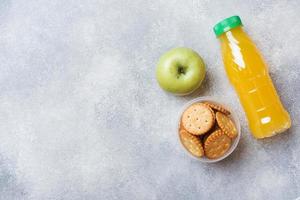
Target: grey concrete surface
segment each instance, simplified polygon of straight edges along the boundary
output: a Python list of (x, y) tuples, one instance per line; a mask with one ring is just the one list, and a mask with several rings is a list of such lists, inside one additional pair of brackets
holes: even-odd
[[(159, 0), (155, 1), (137, 0), (26, 0), (1, 0), (0, 5), (0, 190), (0, 200), (25, 199), (35, 200), (118, 199), (142, 200), (165, 199), (262, 200), (291, 200), (300, 196), (300, 67), (300, 6), (299, 1), (277, 0), (273, 1), (247, 0), (218, 1), (198, 0)], [(283, 102), (292, 117), (293, 125), (287, 133), (265, 140), (257, 141), (250, 135), (245, 117), (237, 98), (226, 77), (220, 55), (219, 44), (212, 31), (213, 25), (220, 20), (235, 14), (240, 15), (248, 32), (261, 50), (270, 68), (270, 72)], [(179, 144), (176, 131), (178, 112), (188, 100), (204, 95), (221, 96), (224, 101), (233, 106), (241, 120), (243, 134), (238, 149), (227, 159), (217, 164), (203, 164), (188, 157)], [(194, 94), (186, 97), (177, 97), (163, 92), (157, 85), (154, 74), (155, 65), (160, 55), (169, 49), (178, 46), (186, 46), (194, 49), (201, 54), (207, 65), (207, 76), (201, 89)]]

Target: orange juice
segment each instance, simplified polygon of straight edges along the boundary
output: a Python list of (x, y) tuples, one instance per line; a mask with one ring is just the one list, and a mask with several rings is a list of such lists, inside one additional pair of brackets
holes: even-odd
[(257, 138), (262, 138), (269, 137), (286, 130), (291, 126), (290, 116), (283, 106), (278, 95), (270, 77), (268, 73), (268, 69), (259, 51), (246, 33), (242, 30), (242, 22), (238, 16), (233, 16), (222, 21), (215, 26), (214, 30), (221, 43), (222, 54), (226, 72), (231, 83), (235, 89), (246, 114), (252, 134)]

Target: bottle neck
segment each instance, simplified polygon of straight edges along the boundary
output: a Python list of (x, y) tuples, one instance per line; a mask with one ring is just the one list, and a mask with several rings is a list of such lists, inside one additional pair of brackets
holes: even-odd
[(228, 31), (227, 31), (221, 35), (219, 36), (219, 40), (222, 42), (227, 42), (234, 39), (235, 37), (236, 39), (240, 38), (240, 36), (245, 34), (241, 26), (238, 26), (238, 27), (231, 29)]

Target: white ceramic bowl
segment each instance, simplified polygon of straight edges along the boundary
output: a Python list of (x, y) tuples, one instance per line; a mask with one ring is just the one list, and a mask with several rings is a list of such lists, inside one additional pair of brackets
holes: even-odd
[(224, 159), (230, 155), (236, 148), (239, 142), (241, 135), (241, 130), (239, 120), (234, 111), (227, 105), (220, 100), (223, 98), (211, 97), (206, 96), (204, 97), (199, 97), (190, 101), (184, 105), (180, 113), (179, 112), (178, 127), (177, 127), (179, 142), (180, 140), (179, 135), (179, 133), (181, 117), (184, 111), (191, 105), (198, 102), (203, 102), (207, 101), (214, 102), (223, 106), (231, 112), (232, 113), (228, 116), (231, 118), (235, 125), (238, 133), (237, 137), (234, 139), (232, 144), (230, 148), (222, 157), (215, 159), (208, 159), (208, 158), (204, 156), (200, 158), (194, 156), (188, 152), (182, 144), (181, 141), (180, 143), (185, 151), (192, 157), (202, 162), (208, 163), (212, 163), (220, 161)]

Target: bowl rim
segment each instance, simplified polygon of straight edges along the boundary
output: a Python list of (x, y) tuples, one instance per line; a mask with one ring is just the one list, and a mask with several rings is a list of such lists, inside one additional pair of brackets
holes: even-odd
[[(240, 140), (241, 134), (241, 128), (239, 119), (232, 108), (221, 100), (218, 99), (222, 99), (222, 97), (216, 96), (201, 96), (203, 97), (198, 97), (191, 100), (184, 104), (184, 105), (181, 110), (180, 109), (179, 116), (177, 122), (177, 131), (179, 142), (186, 153), (191, 157), (195, 159), (204, 163), (214, 163), (222, 160), (228, 157), (236, 148), (237, 147)], [(205, 102), (203, 101), (209, 101), (217, 103), (223, 106), (231, 112), (229, 116), (233, 121), (237, 129), (238, 134), (236, 138), (234, 139), (233, 143), (230, 148), (222, 157), (215, 159), (209, 159), (206, 157), (198, 157), (194, 156), (185, 148), (180, 140), (180, 138), (179, 134), (181, 118), (184, 111), (190, 106), (195, 103), (201, 102)]]

